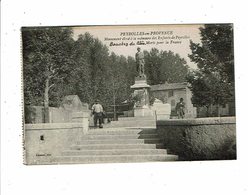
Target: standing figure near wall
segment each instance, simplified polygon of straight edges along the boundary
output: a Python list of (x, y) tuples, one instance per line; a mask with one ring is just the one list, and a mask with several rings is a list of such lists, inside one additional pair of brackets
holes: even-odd
[(144, 70), (144, 66), (145, 62), (144, 59), (144, 55), (142, 51), (141, 53), (141, 50), (138, 46), (137, 51), (137, 52), (135, 56), (136, 60), (136, 69), (139, 77), (140, 75), (140, 77), (144, 76), (145, 71)]
[(183, 98), (180, 98), (180, 102), (177, 103), (176, 108), (176, 112), (178, 116), (178, 119), (183, 119), (185, 116), (185, 103), (183, 102)]
[(103, 108), (101, 104), (99, 104), (99, 100), (96, 100), (94, 105), (92, 107), (92, 113), (94, 117), (94, 127), (97, 127), (97, 123), (99, 123), (99, 128), (103, 128), (102, 124), (103, 120)]

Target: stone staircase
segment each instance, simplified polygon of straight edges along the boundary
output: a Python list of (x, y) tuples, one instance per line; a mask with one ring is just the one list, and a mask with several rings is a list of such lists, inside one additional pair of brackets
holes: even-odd
[(114, 128), (90, 129), (88, 134), (83, 137), (80, 142), (76, 144), (71, 146), (68, 150), (63, 151), (60, 156), (55, 157), (54, 162), (56, 164), (66, 164), (89, 163), (111, 163), (134, 162), (140, 162), (163, 161), (174, 161), (178, 159), (178, 156), (174, 155), (168, 154), (157, 134), (156, 129), (142, 128), (130, 128), (116, 127)]
[(104, 127), (107, 128), (125, 127), (142, 128), (142, 127), (149, 128), (156, 128), (156, 121), (155, 116), (147, 116), (143, 117), (120, 117), (119, 116), (118, 121), (112, 121), (109, 123), (104, 124)]

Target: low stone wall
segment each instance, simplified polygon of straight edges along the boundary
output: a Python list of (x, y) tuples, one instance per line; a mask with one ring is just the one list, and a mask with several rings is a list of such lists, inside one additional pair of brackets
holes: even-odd
[(54, 156), (59, 155), (62, 150), (67, 149), (73, 144), (77, 143), (81, 139), (81, 135), (85, 134), (87, 131), (84, 126), (82, 122), (80, 123), (65, 123), (31, 124), (26, 124), (24, 134), (24, 164), (48, 164)]
[[(73, 122), (73, 118), (76, 112), (76, 115), (78, 112), (83, 113), (88, 116), (90, 112), (91, 111), (87, 109), (79, 111), (67, 110), (62, 107), (49, 107), (49, 123), (69, 123)], [(25, 123), (28, 124), (36, 124), (43, 123), (45, 122), (44, 115), (44, 107), (42, 106), (25, 106)]]
[(236, 121), (235, 117), (223, 117), (221, 118), (208, 118), (186, 119), (181, 119), (161, 120), (157, 121), (157, 129), (159, 134), (163, 140), (166, 148), (171, 152), (178, 155), (180, 160), (215, 160), (236, 159)]
[(49, 107), (49, 117), (50, 123), (70, 123), (72, 120), (72, 112), (71, 112), (60, 107), (60, 108), (53, 107)]

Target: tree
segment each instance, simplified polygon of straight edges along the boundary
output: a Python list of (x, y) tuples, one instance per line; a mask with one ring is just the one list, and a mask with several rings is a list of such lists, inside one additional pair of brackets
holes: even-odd
[(167, 81), (171, 83), (181, 82), (185, 82), (186, 80), (186, 76), (188, 72), (189, 68), (185, 60), (185, 59), (180, 57), (179, 54), (174, 54), (173, 52), (169, 51), (170, 52), (165, 51), (161, 51), (161, 58), (162, 62), (161, 69), (161, 79), (163, 82)]
[(159, 52), (159, 50), (155, 48), (153, 48), (149, 51), (151, 52), (145, 51), (144, 50), (145, 58), (145, 71), (151, 84), (157, 84), (161, 82), (161, 72), (160, 72), (162, 61)]
[(133, 63), (132, 58), (130, 56), (127, 60), (127, 58), (123, 56), (119, 56), (112, 52), (110, 56), (110, 57), (107, 76), (108, 84), (110, 92), (111, 95), (115, 97), (113, 98), (115, 99), (111, 98), (112, 102), (109, 103), (112, 104), (119, 104), (124, 101), (127, 100), (131, 93), (130, 85), (131, 86), (132, 85), (132, 81), (134, 78), (132, 79), (130, 75), (131, 74), (133, 73), (132, 69), (136, 66), (132, 67)]
[(68, 84), (72, 94), (78, 94), (78, 95), (82, 101), (92, 104), (95, 99), (100, 99), (102, 104), (107, 105), (119, 104), (127, 98), (131, 92), (130, 85), (132, 84), (132, 80), (134, 80), (134, 76), (131, 78), (134, 73), (133, 68), (135, 68), (135, 62), (133, 58), (129, 57), (119, 56), (112, 52), (109, 56), (109, 51), (107, 47), (98, 39), (87, 33), (84, 34), (79, 36), (75, 43), (75, 58), (76, 64), (74, 69), (70, 75), (70, 80), (72, 81)]
[(89, 33), (84, 34), (79, 36), (75, 43), (74, 47), (75, 53), (75, 58), (76, 64), (70, 75), (70, 83), (68, 83), (70, 90), (70, 94), (77, 94), (82, 101), (91, 104), (93, 103), (95, 99), (100, 99), (102, 103), (106, 103), (107, 98), (108, 94), (107, 88), (109, 77), (108, 79), (109, 54), (108, 48), (104, 45), (102, 43), (99, 39), (95, 38)]
[[(192, 102), (197, 106), (205, 106), (209, 107), (211, 104), (215, 105), (219, 108), (221, 104), (223, 105), (229, 102), (234, 102), (234, 72), (233, 37), (233, 29), (232, 25), (226, 24), (210, 24), (200, 27), (201, 43), (196, 43), (190, 42), (190, 47), (193, 53), (189, 55), (190, 59), (197, 64), (198, 70), (193, 71), (187, 75), (187, 81), (191, 84), (191, 88), (193, 95)], [(218, 116), (220, 113), (218, 108), (218, 110)]]
[[(53, 88), (55, 89), (53, 94), (56, 98), (56, 93), (59, 88), (54, 88), (54, 86), (65, 81), (66, 77), (70, 72), (75, 64), (74, 59), (74, 41), (72, 38), (72, 30), (69, 28), (62, 28), (34, 28), (30, 29), (23, 28), (23, 61), (24, 83), (24, 91), (25, 103), (36, 103), (41, 104), (41, 102), (36, 102), (42, 98), (45, 112), (45, 122), (49, 122), (49, 116), (48, 112), (49, 106), (49, 96)], [(55, 102), (52, 103), (56, 104)]]
[(100, 40), (87, 33), (79, 36), (77, 40), (72, 40), (72, 32), (70, 28), (29, 28), (23, 30), (23, 50), (24, 94), (26, 105), (44, 105), (45, 111), (45, 122), (49, 122), (48, 111), (49, 106), (59, 106), (62, 98), (66, 95), (76, 94), (84, 102), (92, 104), (95, 99), (100, 99), (101, 103), (106, 106), (115, 104), (119, 104), (130, 97), (131, 91), (130, 86), (133, 84), (135, 75), (135, 60), (131, 57), (120, 56), (113, 53), (109, 56), (109, 49)]
[(150, 52), (146, 51), (144, 51), (145, 57), (145, 71), (151, 84), (153, 85), (163, 83), (166, 81), (173, 83), (178, 82), (182, 82), (186, 81), (186, 76), (188, 72), (188, 67), (185, 60), (182, 58), (177, 54), (175, 54), (171, 51), (160, 51), (155, 48), (151, 48)]

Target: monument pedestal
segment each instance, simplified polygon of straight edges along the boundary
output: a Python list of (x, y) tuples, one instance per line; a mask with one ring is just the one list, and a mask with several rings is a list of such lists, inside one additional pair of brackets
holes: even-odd
[(170, 119), (171, 111), (171, 105), (167, 103), (164, 104), (161, 100), (157, 99), (155, 99), (153, 106), (150, 108), (156, 112), (157, 120), (166, 120)]
[(136, 108), (138, 107), (134, 108), (134, 116), (136, 117), (139, 116), (137, 117), (144, 116), (154, 116), (154, 112), (149, 108)]
[(153, 110), (150, 109), (149, 96), (149, 91), (150, 85), (147, 84), (146, 77), (144, 74), (143, 76), (141, 76), (135, 77), (135, 84), (130, 87), (133, 89), (134, 89), (134, 102), (135, 100), (134, 109), (134, 117), (139, 116), (153, 116), (154, 114)]

